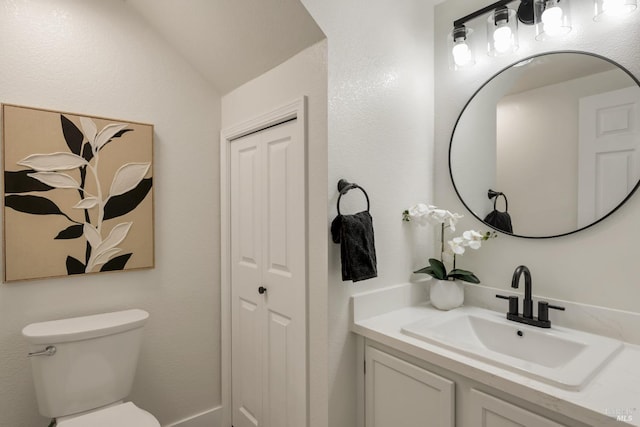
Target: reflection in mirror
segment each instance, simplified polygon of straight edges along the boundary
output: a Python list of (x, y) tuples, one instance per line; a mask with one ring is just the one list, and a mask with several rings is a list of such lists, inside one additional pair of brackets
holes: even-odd
[(640, 177), (640, 89), (638, 81), (627, 71), (611, 61), (596, 55), (573, 52), (555, 52), (534, 57), (507, 68), (495, 76), (476, 92), (463, 110), (453, 131), (449, 155), (450, 171), (454, 186), (463, 203), (478, 219), (483, 220), (493, 211), (496, 200), (488, 197), (489, 189), (507, 196), (497, 201), (495, 209), (505, 211), (504, 199), (508, 198), (508, 212), (512, 222), (512, 234), (521, 237), (544, 238), (572, 233), (598, 222), (620, 206), (634, 192)]

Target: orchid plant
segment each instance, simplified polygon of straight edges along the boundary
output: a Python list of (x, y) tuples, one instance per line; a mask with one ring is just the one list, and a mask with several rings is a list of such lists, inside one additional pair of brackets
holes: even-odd
[[(460, 236), (454, 237), (445, 244), (445, 230), (450, 229), (453, 233), (458, 222), (464, 216), (430, 205), (419, 203), (403, 212), (403, 221), (408, 222), (412, 221), (421, 226), (429, 224), (434, 225), (440, 225), (441, 230), (440, 237), (441, 248), (440, 253), (440, 259), (430, 258), (429, 265), (414, 272), (428, 274), (439, 280), (459, 280), (474, 283), (480, 283), (478, 277), (470, 271), (456, 268), (456, 256), (464, 254), (467, 248), (476, 250), (480, 248), (483, 241), (497, 237), (497, 232), (480, 232), (473, 230), (464, 231)], [(452, 260), (452, 269), (448, 272), (444, 264), (445, 256)]]

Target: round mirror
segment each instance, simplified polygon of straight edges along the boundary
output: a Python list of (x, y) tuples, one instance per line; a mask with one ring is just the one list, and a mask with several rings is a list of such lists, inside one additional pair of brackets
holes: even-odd
[(487, 82), (474, 94), (461, 113), (455, 126), (450, 143), (449, 162), (451, 177), (458, 196), (473, 215), (495, 229), (517, 236), (531, 238), (546, 238), (569, 234), (593, 225), (621, 206), (637, 188), (640, 175), (640, 83), (627, 70), (610, 60), (596, 55), (574, 52), (555, 52), (526, 59), (503, 70)]

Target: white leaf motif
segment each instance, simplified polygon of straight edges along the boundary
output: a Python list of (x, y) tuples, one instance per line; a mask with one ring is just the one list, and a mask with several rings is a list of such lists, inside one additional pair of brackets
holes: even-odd
[(38, 172), (34, 173), (26, 174), (31, 177), (51, 187), (58, 188), (64, 188), (75, 189), (79, 188), (79, 183), (75, 179), (70, 176), (66, 174), (55, 172)]
[(90, 224), (85, 223), (83, 227), (83, 233), (86, 239), (89, 243), (92, 248), (96, 248), (102, 243), (102, 239), (95, 227)]
[(94, 143), (97, 132), (97, 128), (94, 121), (92, 119), (85, 117), (80, 117), (80, 122), (82, 129), (83, 133), (89, 142), (93, 145)]
[(122, 251), (121, 250), (120, 248), (111, 248), (97, 256), (93, 262), (92, 267), (99, 265), (105, 264), (112, 257), (116, 254)]
[(88, 209), (92, 208), (96, 206), (99, 200), (95, 197), (86, 197), (75, 205), (74, 208), (77, 209)]
[(93, 145), (95, 152), (99, 151), (105, 144), (119, 132), (128, 126), (128, 124), (114, 123), (105, 126), (96, 136)]
[(110, 188), (109, 197), (111, 197), (123, 194), (135, 188), (143, 179), (150, 167), (150, 163), (128, 163), (119, 168), (115, 175)]
[[(114, 227), (107, 238), (96, 246), (90, 241), (91, 245), (94, 249), (88, 263), (85, 271), (88, 272), (92, 271), (95, 266), (100, 264), (97, 260), (105, 260), (101, 262), (104, 263), (112, 256), (116, 253), (122, 250), (115, 247), (125, 239), (132, 224), (132, 222), (118, 224)], [(89, 239), (86, 228), (87, 228), (87, 224), (85, 224), (85, 235), (89, 241)]]
[(115, 226), (111, 231), (109, 235), (96, 249), (96, 257), (100, 255), (103, 252), (112, 248), (116, 246), (124, 240), (128, 233), (130, 228), (133, 224), (131, 221), (127, 223), (121, 223)]
[(40, 172), (48, 172), (64, 170), (70, 170), (87, 165), (87, 161), (83, 158), (72, 153), (56, 152), (57, 153), (43, 154), (32, 154), (17, 162), (18, 165), (25, 166)]

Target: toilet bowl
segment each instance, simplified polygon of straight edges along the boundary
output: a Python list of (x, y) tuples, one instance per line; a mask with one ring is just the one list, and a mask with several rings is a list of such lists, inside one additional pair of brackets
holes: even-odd
[(131, 402), (127, 402), (110, 406), (106, 408), (93, 411), (77, 416), (65, 417), (57, 419), (56, 427), (157, 427), (161, 427), (156, 418), (146, 411), (139, 408)]
[(56, 427), (160, 427), (160, 423), (148, 412), (125, 400), (131, 390), (142, 339), (142, 329), (150, 315), (144, 310), (133, 309), (29, 324), (21, 332), (29, 344), (29, 354), (40, 415), (56, 420)]

